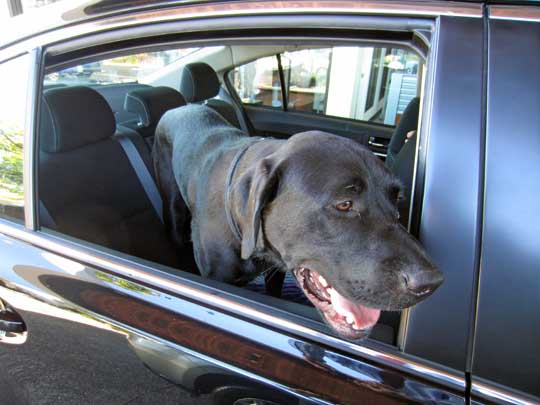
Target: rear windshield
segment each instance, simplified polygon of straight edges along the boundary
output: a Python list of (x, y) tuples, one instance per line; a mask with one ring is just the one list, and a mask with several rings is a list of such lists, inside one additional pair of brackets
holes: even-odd
[(52, 85), (56, 84), (73, 85), (110, 84), (132, 82), (138, 82), (142, 80), (147, 76), (171, 64), (200, 49), (201, 48), (187, 48), (183, 49), (168, 50), (156, 52), (149, 52), (125, 56), (83, 64), (61, 70), (57, 72), (51, 73), (45, 76), (45, 85)]

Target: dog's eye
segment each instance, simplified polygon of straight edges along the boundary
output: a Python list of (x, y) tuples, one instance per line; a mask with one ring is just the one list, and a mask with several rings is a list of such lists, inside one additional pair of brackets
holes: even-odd
[(336, 209), (343, 212), (346, 212), (351, 210), (353, 205), (352, 201), (344, 201), (342, 202), (341, 202), (336, 205)]

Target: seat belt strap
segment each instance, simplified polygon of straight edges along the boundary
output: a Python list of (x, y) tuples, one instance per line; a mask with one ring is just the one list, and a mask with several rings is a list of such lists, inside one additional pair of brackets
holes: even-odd
[(129, 137), (118, 135), (115, 138), (120, 144), (124, 151), (140, 182), (155, 211), (162, 222), (163, 222), (163, 205), (161, 196), (155, 183), (147, 167), (135, 146)]

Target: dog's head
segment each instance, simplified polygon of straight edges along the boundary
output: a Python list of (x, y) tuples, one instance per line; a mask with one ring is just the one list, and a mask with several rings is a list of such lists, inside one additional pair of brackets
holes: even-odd
[(378, 319), (381, 310), (398, 310), (414, 305), (428, 296), (442, 283), (443, 277), (418, 243), (399, 222), (397, 202), (400, 197), (400, 184), (383, 163), (368, 150), (355, 142), (341, 137), (314, 131), (293, 136), (274, 153), (258, 163), (244, 174), (243, 181), (245, 204), (242, 210), (242, 257), (246, 259), (254, 255), (271, 253), (278, 257), (285, 269), (293, 272), (306, 295), (333, 329), (346, 338), (357, 339), (365, 337)]

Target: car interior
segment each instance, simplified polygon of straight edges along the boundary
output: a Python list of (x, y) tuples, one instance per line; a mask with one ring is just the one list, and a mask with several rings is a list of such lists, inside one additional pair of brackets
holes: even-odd
[[(190, 246), (179, 249), (163, 221), (159, 197), (144, 173), (153, 174), (152, 150), (156, 128), (161, 118), (167, 111), (193, 103), (203, 104), (213, 109), (248, 136), (268, 136), (286, 139), (296, 133), (316, 129), (353, 139), (369, 148), (387, 164), (403, 183), (405, 195), (400, 208), (402, 225), (408, 227), (415, 157), (424, 56), (419, 50), (396, 44), (361, 44), (355, 47), (316, 44), (303, 46), (287, 43), (275, 45), (237, 44), (173, 50), (177, 54), (151, 72), (143, 72), (150, 59), (160, 53), (154, 47), (150, 53), (143, 49), (125, 54), (89, 57), (47, 67), (40, 110), (38, 183), (39, 219), (43, 230), (69, 237), (158, 264), (168, 273), (200, 279)], [(265, 295), (264, 278), (260, 277), (243, 287), (221, 286), (238, 295), (263, 302), (274, 308), (295, 314), (317, 324), (324, 333), (332, 334), (296, 285), (293, 276), (287, 276), (280, 299)], [(395, 346), (400, 322), (400, 313), (385, 312), (370, 337)], [(137, 75), (130, 75), (129, 69), (137, 69)]]

